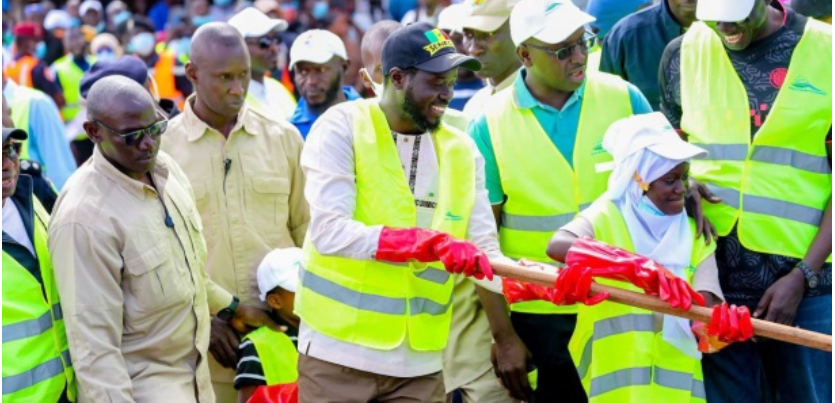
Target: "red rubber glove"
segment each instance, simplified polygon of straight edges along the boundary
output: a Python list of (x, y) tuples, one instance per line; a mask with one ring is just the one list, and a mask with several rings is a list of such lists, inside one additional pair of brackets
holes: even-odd
[(395, 229), (384, 226), (380, 236), (375, 259), (392, 262), (407, 262), (413, 260), (421, 262), (442, 262), (447, 271), (457, 274), (462, 274), (480, 279), (486, 278), (491, 281), (493, 277), (492, 268), (486, 255), (470, 242), (456, 239), (445, 233), (428, 229), (418, 228)]
[(693, 302), (704, 307), (704, 298), (697, 292), (683, 279), (676, 276), (661, 265), (651, 259), (636, 254), (617, 247), (606, 244), (587, 237), (583, 237), (575, 241), (566, 256), (566, 265), (590, 268), (592, 277), (599, 277), (628, 282), (642, 289), (649, 295), (654, 295), (667, 302), (673, 307), (689, 310)]
[[(577, 267), (565, 268), (559, 271), (554, 289), (502, 276), (503, 292), (508, 303), (512, 303), (537, 300), (549, 301), (557, 305), (572, 305), (579, 302), (589, 305), (594, 305), (608, 298), (609, 294), (604, 293), (588, 297), (592, 281), (591, 272)], [(543, 269), (540, 265), (522, 260), (518, 262), (521, 266)]]
[(699, 351), (706, 353), (712, 353), (720, 350), (730, 343), (744, 341), (749, 339), (754, 336), (754, 331), (749, 310), (746, 306), (739, 307), (722, 303), (724, 304), (714, 306), (712, 316), (710, 323), (706, 325), (700, 322), (694, 322), (692, 328), (699, 340)]
[(292, 383), (267, 386), (259, 386), (246, 403), (298, 403), (298, 391), (297, 382)]

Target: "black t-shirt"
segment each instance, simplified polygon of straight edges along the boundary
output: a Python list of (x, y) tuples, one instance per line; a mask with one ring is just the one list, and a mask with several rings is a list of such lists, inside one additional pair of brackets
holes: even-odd
[[(239, 360), (234, 381), (234, 386), (237, 391), (245, 386), (267, 386), (266, 379), (257, 350), (251, 340), (245, 340), (239, 346)], [(298, 328), (294, 327), (271, 312), (271, 316), (276, 323), (287, 328), (286, 334), (297, 347)]]
[[(804, 32), (807, 18), (774, 2), (772, 6), (784, 12), (785, 20), (783, 27), (765, 38), (752, 43), (743, 51), (727, 51), (731, 63), (739, 75), (748, 95), (752, 136), (763, 125), (784, 82), (791, 57)], [(719, 269), (720, 284), (727, 300), (732, 303), (747, 305), (753, 310), (769, 286), (793, 269), (800, 259), (751, 251), (742, 245), (735, 228), (726, 236), (721, 238), (717, 244), (716, 256)], [(682, 113), (681, 101), (680, 52), (683, 37), (679, 37), (668, 45), (661, 60), (659, 79), (662, 101), (661, 110), (676, 128), (680, 128)], [(820, 284), (814, 291), (807, 290), (806, 296), (831, 294), (832, 280), (832, 264), (825, 264)], [(831, 140), (831, 131), (826, 140)]]

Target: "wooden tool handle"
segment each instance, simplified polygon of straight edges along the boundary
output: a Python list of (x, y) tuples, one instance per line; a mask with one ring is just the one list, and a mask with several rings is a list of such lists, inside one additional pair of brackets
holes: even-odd
[[(673, 308), (667, 303), (656, 297), (602, 284), (593, 283), (591, 289), (592, 295), (603, 292), (610, 293), (609, 301), (649, 310), (660, 313), (672, 315), (706, 323), (710, 321), (713, 309), (694, 305), (689, 311)], [(832, 351), (832, 336), (802, 329), (757, 319), (752, 319), (755, 335), (830, 352)], [(522, 266), (491, 262), (495, 274), (501, 276), (550, 287), (554, 286), (556, 279), (556, 274), (527, 268)]]

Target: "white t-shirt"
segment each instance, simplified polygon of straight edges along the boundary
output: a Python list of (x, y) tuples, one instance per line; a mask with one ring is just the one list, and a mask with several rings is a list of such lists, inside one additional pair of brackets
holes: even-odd
[(33, 256), (35, 255), (34, 247), (30, 239), (19, 211), (12, 200), (7, 199), (2, 209), (3, 214), (2, 223), (2, 230), (20, 244), (28, 249)]

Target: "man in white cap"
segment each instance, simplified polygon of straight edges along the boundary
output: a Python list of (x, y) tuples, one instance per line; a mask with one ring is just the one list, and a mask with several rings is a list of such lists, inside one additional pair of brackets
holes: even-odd
[(100, 33), (104, 31), (105, 27), (105, 22), (103, 16), (103, 5), (97, 0), (84, 0), (79, 7), (79, 14), (83, 24), (93, 27)]
[[(468, 130), (485, 158), (486, 184), (498, 226), (502, 252), (508, 257), (550, 262), (545, 250), (552, 234), (605, 191), (612, 159), (601, 147), (602, 136), (612, 122), (636, 113), (649, 113), (651, 109), (646, 100), (636, 88), (616, 76), (591, 71), (586, 78), (586, 60), (595, 37), (584, 26), (595, 19), (580, 10), (569, 1), (553, 0), (521, 0), (513, 9), (510, 16), (510, 35), (523, 68), (509, 89), (493, 96), (481, 116), (475, 119)], [(584, 402), (586, 397), (567, 348), (576, 320), (576, 306), (561, 307), (538, 300), (511, 304), (511, 320), (516, 332), (532, 354), (539, 372), (535, 400), (551, 402)]]
[[(197, 29), (191, 42), (191, 60), (186, 66), (186, 74), (194, 86), (195, 94), (187, 99), (183, 113), (171, 120), (162, 149), (173, 157), (187, 175), (193, 188), (209, 252), (205, 270), (217, 284), (241, 297), (241, 304), (266, 307), (253, 288), (257, 267), (267, 253), (277, 248), (301, 246), (309, 219), (308, 206), (303, 194), (304, 176), (298, 164), (303, 143), (298, 131), (288, 122), (273, 119), (244, 101), (249, 83), (250, 62), (246, 44), (238, 30), (226, 23), (208, 23)], [(209, 364), (214, 390), (219, 402), (234, 402), (238, 398), (233, 383), (237, 362), (238, 336), (222, 318), (216, 316), (212, 322), (212, 338), (209, 350), (212, 354)]]
[(467, 2), (468, 12), (462, 22), (464, 37), (464, 47), (468, 53), (482, 63), (483, 68), (475, 74), (486, 81), (486, 86), (473, 95), (465, 107), (464, 112), (471, 118), (475, 118), (482, 113), (485, 106), (492, 95), (510, 86), (514, 81), (521, 66), (521, 62), (516, 56), (515, 51), (516, 47), (510, 35), (510, 27), (509, 18), (513, 7), (519, 0), (472, 0)]
[[(696, 12), (697, 19), (685, 35), (668, 44), (660, 68), (662, 111), (689, 141), (711, 152), (707, 159), (692, 163), (692, 177), (701, 183), (690, 184), (722, 199), (717, 203), (701, 203), (718, 236), (717, 260), (722, 288), (728, 302), (747, 306), (757, 318), (831, 334), (832, 177), (831, 172), (832, 72), (832, 41), (830, 25), (800, 15), (778, 3), (765, 0), (699, 0)], [(777, 401), (831, 402), (831, 354), (774, 341), (742, 342), (703, 359), (708, 402), (758, 402), (776, 394)]]
[(271, 18), (255, 8), (249, 7), (231, 17), (228, 23), (237, 29), (245, 39), (250, 57), (251, 69), (251, 79), (247, 94), (246, 101), (251, 107), (260, 109), (268, 116), (277, 120), (288, 120), (295, 110), (297, 105), (295, 98), (279, 81), (265, 74), (276, 68), (281, 40), (280, 32), (287, 29), (288, 24), (285, 20)]
[(344, 77), (349, 65), (345, 45), (339, 37), (329, 31), (314, 29), (302, 33), (294, 42), (290, 51), (290, 69), (294, 74), (294, 81), (301, 98), (295, 111), (289, 121), (298, 129), (302, 137), (306, 137), (311, 128), (320, 115), (332, 106), (350, 100), (357, 99), (361, 97), (352, 86), (344, 86)]
[[(442, 10), (438, 18), (437, 28), (441, 29), (449, 35), (459, 53), (467, 54), (463, 39), (463, 32), (461, 23), (467, 12), (467, 7), (463, 4), (459, 3), (457, 4), (452, 4)], [(484, 87), (484, 82), (472, 71), (465, 69), (459, 69), (458, 76), (454, 89), (453, 99), (451, 100), (449, 105), (451, 110), (463, 111), (465, 107), (474, 94)]]

